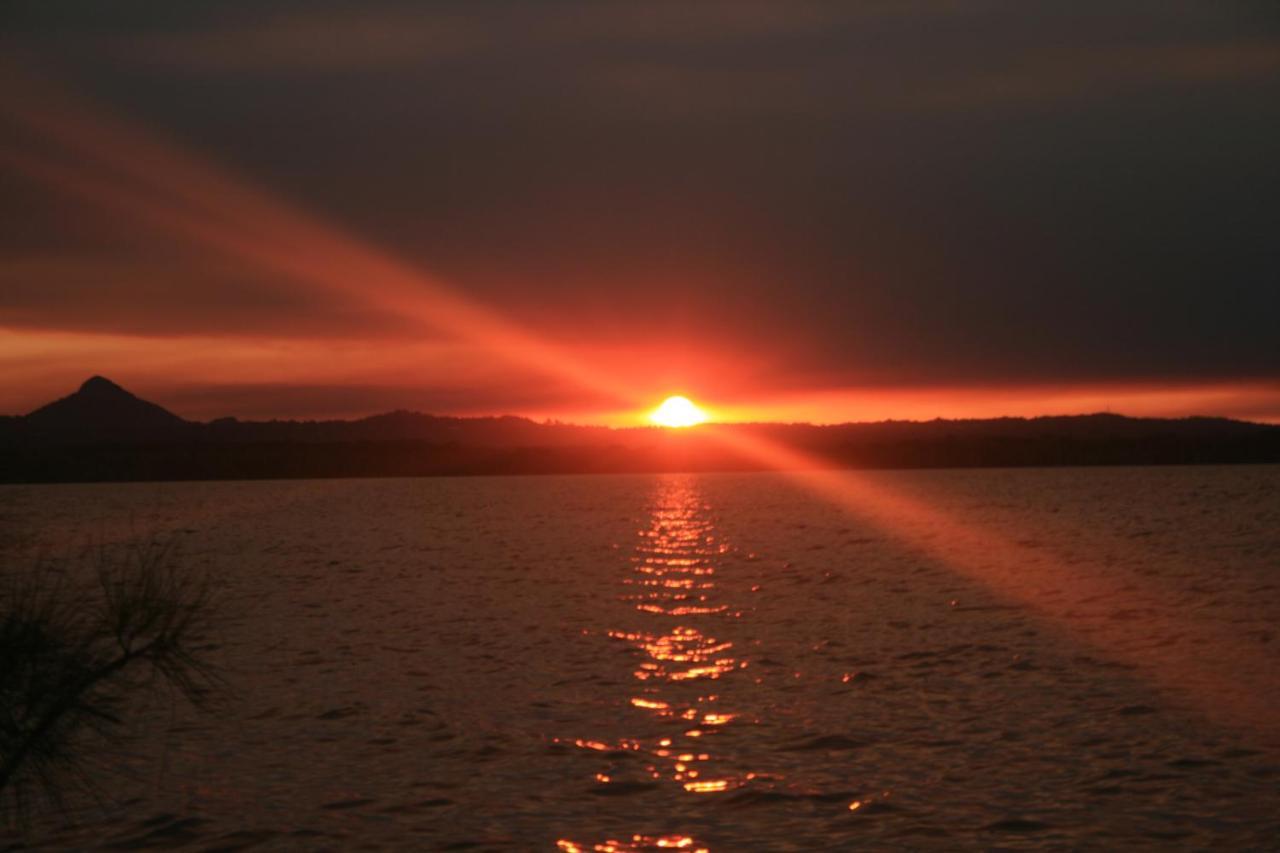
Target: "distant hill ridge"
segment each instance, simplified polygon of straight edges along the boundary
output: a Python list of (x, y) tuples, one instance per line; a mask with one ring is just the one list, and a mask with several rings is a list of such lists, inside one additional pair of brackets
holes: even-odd
[(687, 431), (644, 427), (618, 429), (539, 422), (516, 416), (462, 418), (397, 411), (349, 421), (244, 421), (225, 417), (207, 423), (188, 421), (100, 376), (93, 376), (74, 393), (23, 416), (0, 417), (0, 482), (534, 473), (619, 472), (694, 470), (756, 470), (761, 462), (732, 452), (716, 435), (725, 432), (751, 433), (805, 453), (819, 464), (835, 467), (885, 468), (1280, 462), (1280, 426), (1212, 417), (1163, 419), (1104, 414), (970, 420), (890, 421), (819, 426), (810, 424), (708, 424)]

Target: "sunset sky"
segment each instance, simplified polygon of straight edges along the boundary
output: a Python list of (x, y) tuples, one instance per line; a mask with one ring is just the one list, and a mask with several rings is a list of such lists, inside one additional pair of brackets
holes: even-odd
[(1280, 422), (1280, 16), (1273, 2), (728, 2), (636, 4), (548, 2), (156, 4), (47, 1), (5, 4), (0, 23), (0, 414), (22, 414), (100, 373), (186, 417), (350, 417), (399, 408), (454, 414), (516, 414), (613, 424), (641, 423), (643, 406), (682, 392), (722, 419), (815, 421), (1115, 412), (1139, 415), (1214, 414)]

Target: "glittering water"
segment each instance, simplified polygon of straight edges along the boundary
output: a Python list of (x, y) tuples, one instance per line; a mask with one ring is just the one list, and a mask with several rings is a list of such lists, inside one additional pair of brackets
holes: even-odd
[[(1236, 709), (1278, 707), (1280, 662), (1272, 636), (1280, 613), (1280, 468), (1241, 467), (852, 474), (1017, 543), (1018, 565), (993, 566), (989, 575), (958, 571), (941, 548), (915, 547), (938, 531), (887, 527), (837, 509), (778, 475), (694, 475), (15, 487), (0, 490), (0, 517), (9, 551), (63, 550), (79, 537), (161, 532), (177, 538), (183, 561), (216, 576), (225, 601), (215, 652), (235, 689), (225, 705), (207, 716), (166, 705), (141, 708), (135, 743), (93, 756), (106, 803), (36, 820), (30, 840), (52, 846), (141, 846), (565, 850), (803, 850), (864, 848), (1271, 847), (1280, 833), (1279, 721)], [(1193, 664), (1206, 660), (1223, 679), (1202, 682)]]

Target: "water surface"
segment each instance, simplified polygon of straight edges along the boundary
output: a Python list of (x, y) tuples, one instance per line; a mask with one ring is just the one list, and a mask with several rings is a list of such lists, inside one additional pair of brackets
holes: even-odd
[(1273, 721), (1234, 711), (1280, 702), (1275, 632), (1280, 605), (1280, 467), (849, 473), (1016, 543), (1019, 563), (976, 574), (948, 565), (945, 543), (920, 548), (936, 531), (887, 527), (831, 506), (780, 475), (682, 475), (4, 487), (0, 510), (9, 553), (70, 552), (85, 536), (171, 535), (185, 564), (213, 574), (224, 601), (214, 651), (235, 692), (209, 715), (162, 703), (145, 708), (130, 747), (94, 756), (105, 803), (37, 820), (31, 840), (51, 846), (619, 850), (799, 850), (864, 848), (1271, 847), (1280, 835), (1280, 770)]

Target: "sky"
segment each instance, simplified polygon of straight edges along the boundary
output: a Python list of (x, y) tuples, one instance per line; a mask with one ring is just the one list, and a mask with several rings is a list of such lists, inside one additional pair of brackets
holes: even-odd
[(710, 2), (165, 3), (7, 2), (0, 24), (0, 414), (23, 414), (100, 373), (186, 417), (352, 417), (398, 408), (453, 414), (518, 414), (590, 423), (630, 424), (669, 393), (685, 393), (724, 420), (830, 421), (1112, 412), (1140, 415), (1221, 415), (1280, 422), (1280, 17), (1274, 2)]

